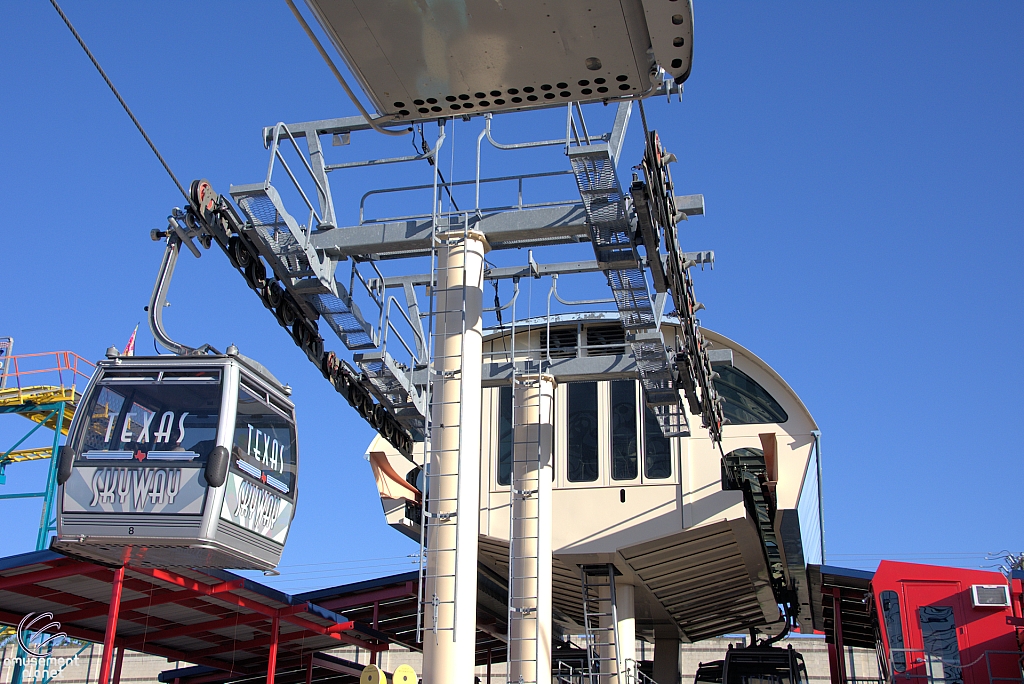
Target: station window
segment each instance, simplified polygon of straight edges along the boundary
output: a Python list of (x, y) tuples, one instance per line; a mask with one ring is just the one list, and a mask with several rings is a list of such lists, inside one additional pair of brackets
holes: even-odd
[(636, 387), (632, 380), (611, 381), (612, 478), (616, 480), (634, 480), (638, 473)]
[(653, 410), (645, 405), (644, 474), (645, 479), (665, 479), (671, 477), (672, 472), (671, 459), (671, 440), (663, 435)]
[(889, 650), (892, 656), (893, 668), (896, 673), (904, 673), (906, 669), (906, 656), (898, 595), (895, 591), (887, 590), (880, 593), (880, 599), (884, 623), (889, 645)]
[(513, 442), (512, 386), (501, 386), (499, 390), (498, 446), (497, 483), (501, 485), (509, 485), (511, 481)]
[(569, 384), (567, 388), (567, 448), (568, 464), (566, 476), (570, 482), (592, 482), (598, 480), (598, 398), (597, 383), (593, 382)]
[(782, 423), (788, 421), (788, 415), (778, 402), (758, 383), (746, 374), (734, 367), (725, 365), (715, 365), (714, 370), (721, 376), (714, 381), (715, 388), (726, 401), (723, 407), (724, 416), (731, 425)]

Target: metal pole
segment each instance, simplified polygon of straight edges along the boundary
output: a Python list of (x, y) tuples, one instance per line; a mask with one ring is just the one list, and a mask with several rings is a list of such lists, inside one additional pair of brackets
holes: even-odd
[(847, 684), (846, 665), (846, 654), (843, 636), (841, 613), (841, 589), (835, 587), (832, 591), (833, 599), (833, 604), (836, 648), (839, 668), (839, 673), (841, 684)]
[(266, 680), (266, 684), (274, 684), (274, 679), (276, 671), (276, 664), (279, 639), (279, 615), (275, 614), (272, 619), (271, 632), (271, 641), (269, 649), (267, 673)]
[(119, 684), (122, 670), (124, 655), (124, 645), (118, 647), (115, 661), (113, 677), (113, 684)]
[(484, 255), (488, 247), (483, 234), (473, 231), (458, 231), (440, 235), (439, 263), (434, 327), (435, 343), (431, 362), (432, 374), (428, 512), (431, 522), (427, 541), (427, 571), (425, 576), (423, 650), (423, 684), (470, 684), (474, 682), (479, 517), (483, 283)]
[(111, 662), (115, 642), (120, 603), (126, 567), (122, 566), (115, 570), (112, 583), (111, 596), (104, 639), (98, 682), (100, 684), (109, 684), (110, 680)]
[(50, 528), (50, 520), (53, 515), (53, 511), (56, 492), (56, 473), (58, 461), (58, 452), (64, 417), (65, 403), (59, 401), (56, 411), (53, 445), (47, 479), (42, 514), (42, 518), (37, 536), (36, 550), (45, 550)]
[(305, 684), (312, 684), (313, 660), (313, 653), (308, 656), (306, 671)]

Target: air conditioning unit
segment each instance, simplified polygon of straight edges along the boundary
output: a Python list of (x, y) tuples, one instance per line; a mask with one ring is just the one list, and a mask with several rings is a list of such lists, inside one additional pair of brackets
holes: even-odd
[(1010, 606), (1010, 595), (1008, 586), (1004, 585), (972, 585), (971, 590), (972, 602), (974, 607), (1006, 607)]

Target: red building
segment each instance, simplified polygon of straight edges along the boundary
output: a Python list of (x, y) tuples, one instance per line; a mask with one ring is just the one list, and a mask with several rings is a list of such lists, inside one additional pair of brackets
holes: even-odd
[(996, 572), (883, 561), (874, 574), (825, 566), (811, 569), (812, 584), (820, 586), (820, 605), (815, 598), (815, 616), (824, 629), (830, 648), (833, 684), (847, 684), (846, 659), (840, 656), (847, 645), (876, 649), (883, 678), (895, 684), (918, 684), (942, 682), (953, 684), (995, 684), (1005, 682), (1024, 682), (1022, 668), (1024, 633), (1024, 573), (1017, 571), (1010, 580)]

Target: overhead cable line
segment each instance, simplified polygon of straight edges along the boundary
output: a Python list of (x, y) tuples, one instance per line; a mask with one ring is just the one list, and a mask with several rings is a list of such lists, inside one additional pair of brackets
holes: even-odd
[(59, 5), (56, 0), (49, 0), (108, 86), (158, 159), (165, 170), (188, 203), (198, 210), (189, 194), (184, 188), (143, 127), (86, 44)]

